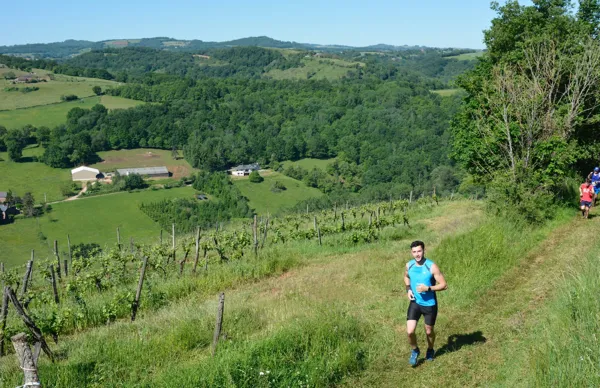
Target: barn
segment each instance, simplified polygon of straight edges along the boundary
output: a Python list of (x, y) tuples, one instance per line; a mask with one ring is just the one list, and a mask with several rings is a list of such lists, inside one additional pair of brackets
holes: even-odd
[(166, 166), (162, 166), (160, 167), (153, 167), (135, 168), (131, 168), (117, 169), (118, 174), (122, 176), (127, 176), (133, 174), (137, 174), (142, 176), (146, 176), (151, 178), (164, 177), (169, 177), (169, 172)]
[(100, 170), (96, 169), (85, 166), (81, 166), (71, 170), (72, 178), (73, 181), (89, 181), (96, 180), (98, 175), (100, 175)]

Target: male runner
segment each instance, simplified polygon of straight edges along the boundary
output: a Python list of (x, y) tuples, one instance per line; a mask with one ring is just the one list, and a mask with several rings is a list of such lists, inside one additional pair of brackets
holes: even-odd
[(600, 169), (599, 167), (595, 167), (593, 171), (589, 173), (587, 178), (590, 179), (594, 188), (594, 195), (593, 204), (595, 207), (597, 199), (597, 198), (600, 193)]
[(434, 357), (434, 346), (435, 336), (434, 327), (438, 311), (438, 307), (436, 295), (436, 291), (447, 290), (446, 280), (436, 264), (425, 257), (425, 244), (421, 241), (414, 241), (411, 245), (411, 253), (414, 259), (407, 263), (404, 276), (404, 281), (406, 288), (408, 298), (410, 302), (407, 314), (407, 331), (409, 342), (412, 350), (409, 362), (412, 366), (416, 366), (420, 352), (417, 343), (415, 331), (419, 318), (424, 315), (425, 329), (427, 337), (428, 347), (426, 354), (426, 360), (432, 361)]
[(590, 179), (586, 179), (586, 182), (581, 185), (579, 189), (580, 191), (580, 208), (582, 212), (582, 218), (588, 218), (590, 208), (592, 204), (594, 197), (594, 189), (592, 185)]

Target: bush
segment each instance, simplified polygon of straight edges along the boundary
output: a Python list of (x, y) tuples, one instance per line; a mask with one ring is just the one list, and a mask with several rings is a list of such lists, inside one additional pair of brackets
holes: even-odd
[(255, 183), (260, 183), (264, 181), (264, 178), (257, 172), (259, 171), (252, 171), (249, 176), (249, 181)]
[(277, 193), (283, 191), (287, 189), (281, 182), (277, 181), (275, 181), (272, 185), (270, 190), (275, 193)]
[(73, 101), (78, 99), (78, 96), (73, 94), (69, 94), (71, 95), (61, 95), (60, 99), (62, 100), (60, 101)]

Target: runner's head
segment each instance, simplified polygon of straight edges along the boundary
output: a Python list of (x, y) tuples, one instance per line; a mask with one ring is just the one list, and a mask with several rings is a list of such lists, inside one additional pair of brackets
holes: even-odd
[(586, 182), (587, 186), (591, 185), (591, 179), (587, 178), (589, 179), (586, 179)]
[(595, 174), (596, 173), (600, 172), (600, 167), (595, 167), (594, 170)]
[(411, 248), (411, 253), (414, 259), (418, 261), (420, 261), (424, 256), (425, 246), (423, 242), (418, 240), (417, 241), (413, 241), (410, 246)]

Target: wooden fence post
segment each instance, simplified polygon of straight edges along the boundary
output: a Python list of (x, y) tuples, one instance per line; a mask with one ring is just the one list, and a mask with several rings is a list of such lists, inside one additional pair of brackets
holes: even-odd
[(57, 289), (57, 285), (55, 273), (53, 265), (50, 265), (50, 269), (52, 285), (55, 302), (57, 304), (59, 304), (59, 298)]
[(215, 356), (217, 344), (221, 333), (223, 319), (224, 303), (225, 294), (222, 291), (219, 295), (219, 301), (217, 314), (216, 321), (215, 329), (213, 337), (212, 350), (212, 356)]
[(15, 308), (16, 312), (22, 319), (26, 326), (28, 327), (36, 341), (40, 343), (41, 347), (51, 360), (54, 363), (54, 355), (48, 346), (43, 335), (41, 331), (35, 324), (31, 318), (26, 314), (23, 308), (13, 290), (9, 287), (5, 287), (5, 293), (7, 293)]
[(68, 259), (64, 259), (63, 261), (64, 267), (64, 271), (65, 277), (68, 277)]
[(319, 243), (320, 247), (322, 244), (321, 235), (320, 228), (318, 228), (317, 231)]
[(409, 203), (413, 203), (412, 202), (413, 191), (411, 190), (409, 198)]
[(195, 242), (195, 258), (193, 267), (192, 271), (195, 275), (197, 267), (199, 259), (199, 252), (200, 232), (200, 227), (197, 227), (197, 230)]
[(142, 267), (140, 272), (140, 276), (136, 293), (135, 299), (132, 306), (132, 311), (131, 322), (135, 321), (136, 316), (139, 305), (139, 302), (143, 285), (145, 273), (147, 265), (148, 257), (144, 256)]
[(12, 343), (15, 350), (16, 356), (19, 361), (19, 365), (23, 372), (24, 376), (24, 382), (23, 387), (40, 386), (40, 383), (37, 368), (37, 364), (36, 360), (27, 341), (27, 335), (24, 333), (19, 333), (11, 338)]
[(314, 226), (314, 230), (317, 231), (317, 218), (315, 215), (313, 219)]
[(67, 235), (68, 251), (68, 255), (69, 263), (72, 267), (72, 252), (71, 248), (70, 235)]
[(172, 247), (173, 253), (172, 253), (174, 264), (176, 260), (176, 246), (175, 227), (175, 223), (173, 223), (172, 226)]
[(5, 286), (5, 288), (3, 288), (2, 309), (0, 313), (0, 357), (5, 355), (4, 348), (5, 337), (5, 333), (8, 311), (9, 296)]
[(117, 227), (117, 239), (118, 249), (120, 250), (122, 249), (121, 242), (120, 233), (120, 229), (121, 228)]
[(54, 240), (54, 252), (56, 257), (57, 263), (57, 267), (56, 272), (59, 280), (60, 278), (61, 280), (61, 262), (59, 253), (58, 248), (58, 244), (57, 240)]
[(22, 287), (21, 294), (23, 296), (26, 294), (30, 277), (32, 272), (33, 266), (33, 260), (30, 260), (27, 264), (27, 265)]
[(345, 225), (344, 212), (341, 212), (341, 221), (342, 231), (346, 230), (345, 229)]
[(256, 256), (257, 254), (258, 245), (257, 226), (257, 217), (258, 216), (254, 215), (253, 228), (254, 246), (254, 252)]
[(163, 231), (161, 228), (160, 233), (160, 237), (159, 242), (161, 246), (163, 243)]

